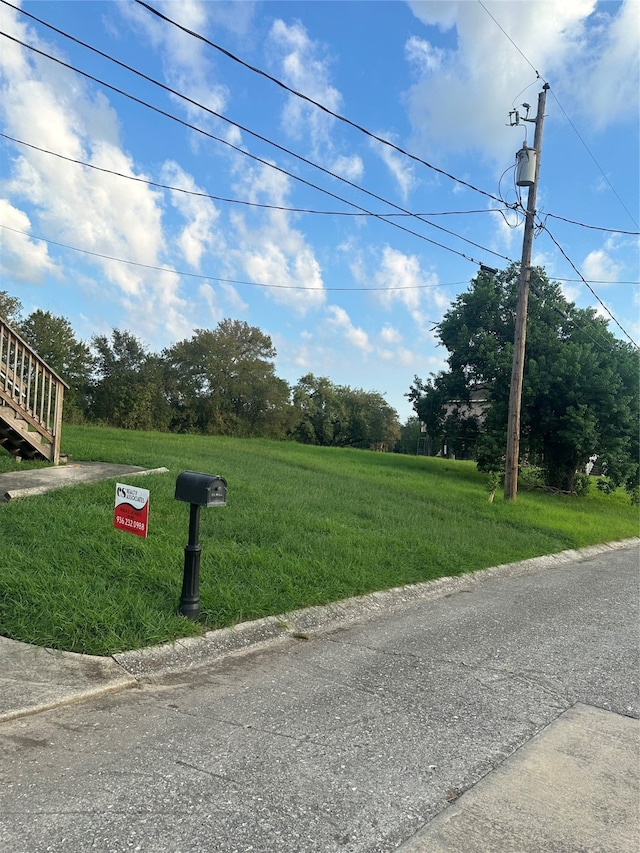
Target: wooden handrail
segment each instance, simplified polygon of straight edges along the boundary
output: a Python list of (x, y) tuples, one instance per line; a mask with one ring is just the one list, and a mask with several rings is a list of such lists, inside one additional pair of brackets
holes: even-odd
[(69, 387), (25, 341), (10, 327), (4, 318), (0, 317), (0, 402), (8, 405), (23, 416), (25, 420), (46, 438), (52, 444), (53, 452), (50, 461), (57, 465), (60, 458), (59, 450), (64, 392)]

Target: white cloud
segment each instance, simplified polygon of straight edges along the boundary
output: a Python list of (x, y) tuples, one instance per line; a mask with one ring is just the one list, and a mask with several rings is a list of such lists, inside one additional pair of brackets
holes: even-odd
[(416, 16), (422, 20), (425, 24), (435, 26), (442, 30), (447, 30), (454, 26), (456, 21), (457, 9), (459, 3), (452, 0), (426, 0), (409, 0), (408, 4)]
[(431, 296), (431, 300), (438, 313), (442, 315), (451, 305), (451, 299), (450, 295), (440, 288), (435, 288), (430, 292)]
[(393, 354), (393, 359), (396, 364), (403, 367), (414, 368), (418, 360), (415, 352), (405, 347), (398, 347)]
[(615, 282), (619, 277), (621, 268), (603, 249), (591, 251), (585, 258), (582, 264), (582, 272), (586, 280)]
[(493, 209), (490, 215), (495, 227), (495, 236), (492, 247), (503, 251), (510, 252), (517, 248), (522, 239), (524, 220), (522, 215), (513, 211), (501, 212)]
[[(637, 91), (640, 74), (640, 27), (638, 23), (639, 8), (637, 0), (626, 0), (619, 9), (613, 4), (602, 4), (598, 11), (584, 59), (584, 73), (568, 79), (569, 86), (573, 85), (570, 93), (581, 103), (584, 112), (599, 130), (618, 120), (630, 117), (637, 122)], [(594, 49), (594, 43), (600, 42), (598, 49)], [(616, 10), (609, 14), (609, 9)]]
[(193, 306), (179, 296), (180, 278), (174, 271), (168, 270), (162, 272), (154, 271), (146, 277), (144, 289), (135, 299), (125, 301), (126, 312), (123, 321), (124, 327), (132, 330), (138, 334), (152, 346), (158, 346), (167, 336), (173, 340), (183, 339), (191, 333), (194, 324), (188, 315), (193, 311)]
[(237, 193), (238, 197), (253, 204), (266, 204), (286, 206), (291, 180), (287, 175), (265, 163), (260, 164), (248, 161), (246, 157), (238, 154), (234, 160), (233, 168), (238, 180), (234, 188)]
[[(132, 330), (143, 328), (151, 333), (159, 326), (174, 330), (183, 328), (185, 303), (179, 296), (179, 279), (175, 273), (145, 269), (142, 265), (165, 267), (163, 260), (166, 246), (162, 223), (162, 194), (141, 182), (135, 182), (66, 162), (31, 149), (19, 148), (4, 186), (12, 199), (20, 201), (34, 227), (46, 237), (96, 254), (85, 256), (87, 264), (99, 267), (105, 278), (101, 292), (110, 284), (114, 286), (112, 300), (120, 301), (122, 309), (132, 320)], [(33, 59), (25, 50), (24, 55), (0, 53), (0, 71), (3, 90), (2, 117), (8, 133), (20, 139), (35, 140), (44, 148), (129, 176), (146, 177), (135, 165), (132, 158), (120, 145), (118, 118), (106, 98), (65, 70)], [(7, 21), (6, 7), (2, 7), (3, 24), (33, 43), (34, 38), (21, 23)], [(133, 264), (124, 264), (98, 255), (127, 259)], [(25, 257), (25, 267), (15, 275), (28, 275), (28, 262)]]
[(293, 349), (292, 360), (295, 366), (305, 372), (309, 370), (314, 363), (314, 359), (308, 346), (303, 345)]
[(28, 216), (22, 211), (16, 208), (6, 199), (0, 199), (0, 224), (8, 226), (0, 230), (1, 245), (0, 258), (0, 269), (3, 279), (20, 281), (28, 283), (39, 283), (48, 273), (60, 276), (61, 270), (49, 256), (47, 244), (42, 241), (35, 241), (28, 236), (31, 226)]
[(289, 252), (285, 251), (277, 239), (262, 238), (257, 232), (251, 236), (252, 246), (245, 245), (244, 268), (252, 280), (272, 286), (268, 293), (271, 298), (278, 302), (286, 304), (302, 315), (310, 308), (324, 304), (325, 296), (320, 269), (311, 248), (305, 245), (301, 235), (291, 231), (288, 235)]
[[(203, 43), (176, 27), (157, 18), (141, 7), (132, 3), (120, 3), (117, 7), (137, 32), (144, 31), (162, 59), (164, 75), (168, 85), (177, 91), (188, 96), (191, 100), (216, 112), (224, 112), (229, 96), (228, 88), (215, 80), (215, 69), (205, 52), (206, 47)], [(179, 3), (163, 1), (155, 4), (159, 11), (191, 30), (206, 35), (209, 26), (210, 8), (216, 5), (196, 0), (183, 0)], [(191, 120), (197, 120), (200, 124), (206, 120), (203, 111), (194, 104), (172, 95), (172, 99), (184, 109)]]
[[(35, 211), (35, 218), (46, 227), (47, 236), (93, 251), (127, 258), (144, 263), (154, 264), (162, 247), (160, 196), (147, 186), (64, 162), (31, 149), (23, 149), (15, 159), (7, 187), (14, 197), (22, 197)], [(132, 160), (113, 142), (117, 137), (117, 118), (104, 98), (94, 98), (75, 78), (60, 80), (56, 71), (42, 79), (36, 66), (26, 63), (2, 71), (5, 88), (3, 111), (6, 124), (18, 138), (37, 139), (41, 145), (57, 152), (129, 175), (135, 175)], [(127, 293), (135, 292), (142, 273), (119, 266), (118, 283)], [(103, 130), (102, 136), (91, 135), (97, 125)], [(87, 125), (86, 116), (91, 116), (92, 128)]]
[(231, 218), (236, 230), (236, 248), (230, 254), (230, 259), (241, 265), (248, 277), (253, 281), (270, 286), (266, 293), (268, 297), (282, 304), (286, 304), (299, 314), (324, 303), (325, 294), (320, 267), (310, 246), (306, 244), (302, 234), (290, 227), (286, 214), (275, 211), (262, 217), (257, 227), (249, 227), (241, 214), (236, 214)]
[(584, 288), (572, 283), (566, 282), (560, 282), (560, 287), (563, 297), (570, 303), (577, 303), (581, 296)]
[(352, 322), (346, 310), (339, 306), (331, 305), (327, 309), (329, 317), (329, 326), (334, 328), (342, 334), (345, 340), (357, 349), (364, 353), (370, 353), (373, 348), (369, 341), (367, 333), (360, 327), (355, 326)]
[[(321, 269), (313, 249), (306, 240), (304, 234), (291, 225), (292, 216), (287, 211), (254, 209), (249, 211), (238, 210), (231, 213), (230, 220), (235, 232), (234, 237), (235, 248), (228, 253), (228, 259), (243, 269), (251, 280), (271, 286), (265, 293), (268, 297), (291, 308), (300, 315), (325, 303), (325, 293)], [(246, 164), (238, 165), (239, 180), (236, 186), (238, 196), (253, 202), (287, 206), (290, 181), (287, 176), (265, 165), (246, 168)]]
[(415, 15), (427, 27), (456, 28), (456, 46), (444, 52), (433, 50), (427, 38), (413, 36), (406, 43), (406, 55), (414, 69), (419, 68), (423, 77), (408, 92), (409, 111), (416, 137), (415, 145), (432, 155), (478, 148), (504, 164), (511, 155), (517, 136), (505, 126), (506, 116), (515, 99), (529, 101), (536, 113), (535, 92), (542, 87), (534, 68), (546, 79), (558, 82), (557, 91), (561, 102), (565, 92), (582, 105), (582, 118), (602, 126), (621, 118), (636, 120), (630, 113), (637, 107), (638, 49), (637, 1), (627, 0), (621, 7), (604, 5), (606, 15), (596, 11), (596, 0), (565, 0), (561, 2), (486, 2), (487, 10), (517, 45), (517, 50), (479, 3), (466, 2), (428, 3), (417, 1), (408, 3)]
[[(381, 158), (397, 182), (403, 201), (406, 201), (411, 190), (415, 185), (415, 180), (413, 171), (413, 167), (410, 161), (390, 146), (371, 138), (370, 143), (371, 147)], [(377, 133), (377, 136), (393, 141), (392, 134)]]
[(427, 41), (416, 36), (411, 36), (408, 40), (405, 46), (405, 51), (408, 61), (413, 65), (419, 73), (424, 74), (437, 71), (440, 69), (446, 56), (446, 52), (440, 48), (436, 48)]
[[(219, 213), (212, 200), (201, 196), (190, 195), (182, 192), (171, 191), (171, 200), (173, 205), (180, 213), (187, 223), (181, 231), (178, 240), (181, 252), (190, 265), (199, 270), (203, 253), (214, 250), (220, 255), (224, 250), (224, 240), (221, 234), (215, 231), (214, 226), (218, 218)], [(191, 192), (204, 192), (195, 182), (192, 176), (187, 174), (176, 162), (170, 161), (165, 163), (162, 172), (163, 181), (171, 185), (180, 187)]]
[[(215, 324), (224, 318), (219, 306), (215, 289), (210, 284), (206, 283), (199, 286), (199, 295), (201, 300), (208, 309), (210, 320)], [(208, 323), (202, 322), (200, 326), (202, 328), (206, 328)]]
[(214, 3), (206, 3), (206, 9), (210, 24), (218, 28), (222, 27), (237, 35), (244, 35), (248, 30), (255, 14), (256, 4), (253, 0), (244, 0), (240, 3), (235, 0), (218, 0)]
[(236, 314), (241, 315), (245, 313), (249, 307), (248, 303), (244, 301), (234, 286), (226, 282), (219, 283), (219, 288), (224, 297), (224, 301), (227, 308), (231, 308)]
[[(310, 39), (304, 26), (299, 21), (289, 25), (278, 18), (273, 24), (269, 36), (271, 52), (277, 55), (283, 81), (292, 88), (335, 112), (340, 108), (342, 100), (340, 93), (329, 83), (329, 60), (321, 55), (321, 48), (318, 43)], [(291, 94), (287, 100), (283, 114), (283, 120), (286, 130), (293, 138), (300, 139), (305, 134), (309, 134), (315, 151), (328, 144), (330, 130), (335, 120), (314, 106)]]
[(364, 165), (361, 158), (357, 155), (352, 155), (348, 156), (338, 156), (329, 169), (344, 178), (351, 181), (356, 181), (362, 178), (364, 174)]
[(378, 334), (377, 339), (379, 343), (376, 349), (376, 356), (383, 361), (391, 363), (396, 366), (407, 367), (415, 366), (416, 360), (416, 354), (403, 345), (403, 336), (397, 329), (386, 323)]
[(376, 354), (379, 359), (386, 362), (393, 362), (395, 359), (395, 353), (393, 350), (384, 348), (378, 348)]
[(402, 336), (398, 330), (389, 325), (385, 325), (382, 329), (379, 335), (380, 340), (385, 344), (399, 344), (402, 340)]
[(348, 237), (343, 243), (339, 244), (338, 249), (346, 258), (349, 269), (356, 283), (363, 286), (367, 284), (367, 273), (365, 260), (363, 254), (356, 241), (353, 237)]
[[(379, 294), (380, 301), (389, 308), (395, 303), (400, 302), (406, 309), (420, 328), (424, 327), (429, 321), (423, 308), (423, 303), (427, 297), (423, 296), (423, 289), (425, 285), (437, 285), (438, 281), (437, 275), (424, 273), (421, 269), (418, 258), (414, 255), (407, 255), (388, 246), (383, 249), (381, 261), (375, 276), (376, 284), (380, 287), (384, 288)], [(434, 301), (434, 292), (429, 292), (429, 300)]]

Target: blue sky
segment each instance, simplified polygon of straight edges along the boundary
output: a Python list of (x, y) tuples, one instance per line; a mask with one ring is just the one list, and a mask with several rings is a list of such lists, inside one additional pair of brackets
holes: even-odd
[[(243, 2), (149, 2), (154, 8), (236, 56), (244, 65), (132, 2), (10, 2), (190, 99), (190, 103), (54, 32), (2, 2), (0, 30), (101, 80), (94, 82), (3, 36), (0, 45), (0, 181), (1, 288), (20, 298), (26, 314), (38, 308), (66, 317), (83, 341), (116, 327), (133, 332), (154, 352), (230, 316), (269, 333), (277, 350), (276, 373), (293, 384), (309, 371), (343, 385), (382, 392), (404, 421), (412, 412), (405, 396), (416, 373), (423, 378), (444, 367), (445, 354), (432, 329), (483, 264), (498, 268), (521, 257), (522, 217), (507, 206), (517, 202), (513, 165), (525, 137), (533, 144), (533, 124), (509, 127), (509, 112), (529, 102), (533, 117), (544, 80), (549, 82), (537, 207), (548, 228), (537, 235), (532, 256), (580, 307), (595, 306), (620, 338), (640, 341), (639, 231), (639, 3), (584, 0), (425, 2)], [(419, 162), (294, 95), (246, 65), (259, 69), (424, 162)], [(106, 87), (105, 82), (175, 117), (170, 119)], [(387, 216), (402, 210), (425, 215), (430, 224), (409, 216)]]

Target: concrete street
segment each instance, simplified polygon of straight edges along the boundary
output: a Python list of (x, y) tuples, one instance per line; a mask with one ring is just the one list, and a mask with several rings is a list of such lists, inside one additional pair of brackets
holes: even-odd
[(350, 853), (422, 853), (494, 851), (501, 853), (636, 853), (640, 849), (638, 771), (640, 764), (639, 627), (638, 544), (515, 572), (488, 572), (481, 580), (462, 579), (453, 592), (434, 598), (407, 598), (403, 605), (324, 629), (320, 626), (252, 650), (184, 668), (153, 669), (117, 691), (0, 723), (0, 850), (10, 853), (66, 853), (140, 851), (147, 853), (318, 853), (323, 850)]

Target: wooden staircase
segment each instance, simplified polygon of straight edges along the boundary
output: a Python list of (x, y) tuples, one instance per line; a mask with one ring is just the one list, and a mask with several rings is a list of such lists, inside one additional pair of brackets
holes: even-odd
[(0, 316), (0, 445), (18, 459), (38, 459), (48, 461), (57, 466), (60, 462), (60, 439), (64, 391), (69, 387)]

